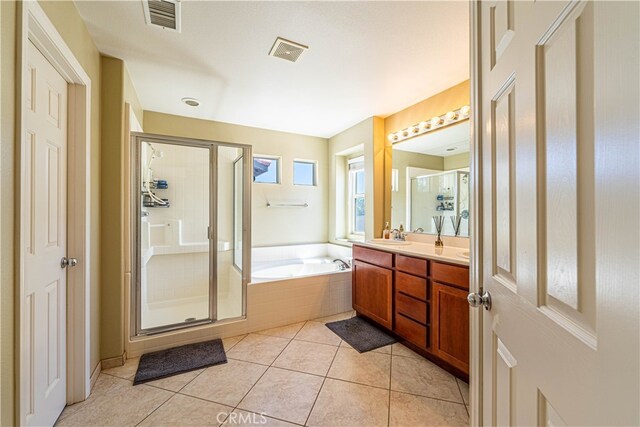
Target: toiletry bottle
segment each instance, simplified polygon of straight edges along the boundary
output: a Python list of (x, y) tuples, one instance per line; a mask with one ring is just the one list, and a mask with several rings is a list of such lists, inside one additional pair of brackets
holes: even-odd
[(389, 239), (390, 237), (390, 223), (388, 222), (386, 222), (383, 230), (382, 237), (384, 239)]

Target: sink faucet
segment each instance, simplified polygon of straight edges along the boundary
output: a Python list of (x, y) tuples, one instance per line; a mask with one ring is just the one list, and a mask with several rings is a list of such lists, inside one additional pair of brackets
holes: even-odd
[(419, 227), (412, 232), (417, 233), (423, 233), (424, 231), (425, 230), (421, 227)]
[(405, 241), (405, 234), (403, 230), (397, 229), (393, 229), (391, 232), (393, 236), (393, 240), (404, 241)]
[(344, 261), (340, 259), (334, 259), (333, 262), (334, 264), (335, 262), (338, 266), (339, 270), (345, 270), (350, 268), (349, 264)]

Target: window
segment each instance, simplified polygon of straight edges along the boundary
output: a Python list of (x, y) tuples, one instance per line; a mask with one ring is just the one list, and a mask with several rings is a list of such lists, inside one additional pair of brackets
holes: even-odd
[(365, 230), (365, 174), (363, 156), (349, 161), (349, 206), (350, 228), (350, 234), (364, 234)]
[(253, 161), (253, 179), (254, 183), (263, 183), (280, 184), (280, 158), (267, 156), (254, 156)]
[(313, 186), (317, 185), (316, 180), (316, 167), (317, 163), (314, 161), (294, 160), (293, 167), (293, 185), (300, 185)]

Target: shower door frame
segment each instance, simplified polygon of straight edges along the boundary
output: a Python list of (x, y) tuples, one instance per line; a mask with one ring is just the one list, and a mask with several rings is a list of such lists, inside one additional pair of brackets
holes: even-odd
[[(131, 208), (132, 282), (130, 304), (131, 315), (130, 332), (131, 339), (199, 326), (238, 320), (246, 318), (247, 296), (247, 286), (251, 276), (251, 189), (252, 167), (250, 163), (252, 156), (252, 145), (154, 134), (132, 131), (131, 136)], [(207, 234), (209, 245), (209, 318), (201, 319), (143, 329), (142, 324), (141, 271), (141, 244), (142, 198), (140, 197), (142, 185), (141, 148), (143, 143), (168, 144), (189, 147), (204, 148), (209, 150), (209, 227)], [(242, 242), (242, 313), (239, 317), (224, 319), (220, 322), (217, 318), (218, 250), (218, 219), (217, 215), (218, 201), (218, 150), (220, 146), (242, 149), (243, 165), (243, 206), (242, 219), (243, 223)]]

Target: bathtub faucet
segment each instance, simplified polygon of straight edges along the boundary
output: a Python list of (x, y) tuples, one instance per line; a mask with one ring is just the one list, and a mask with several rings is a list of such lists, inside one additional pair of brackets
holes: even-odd
[(350, 268), (349, 264), (348, 264), (344, 261), (340, 259), (335, 259), (334, 258), (333, 263), (337, 263), (339, 270), (345, 270)]

